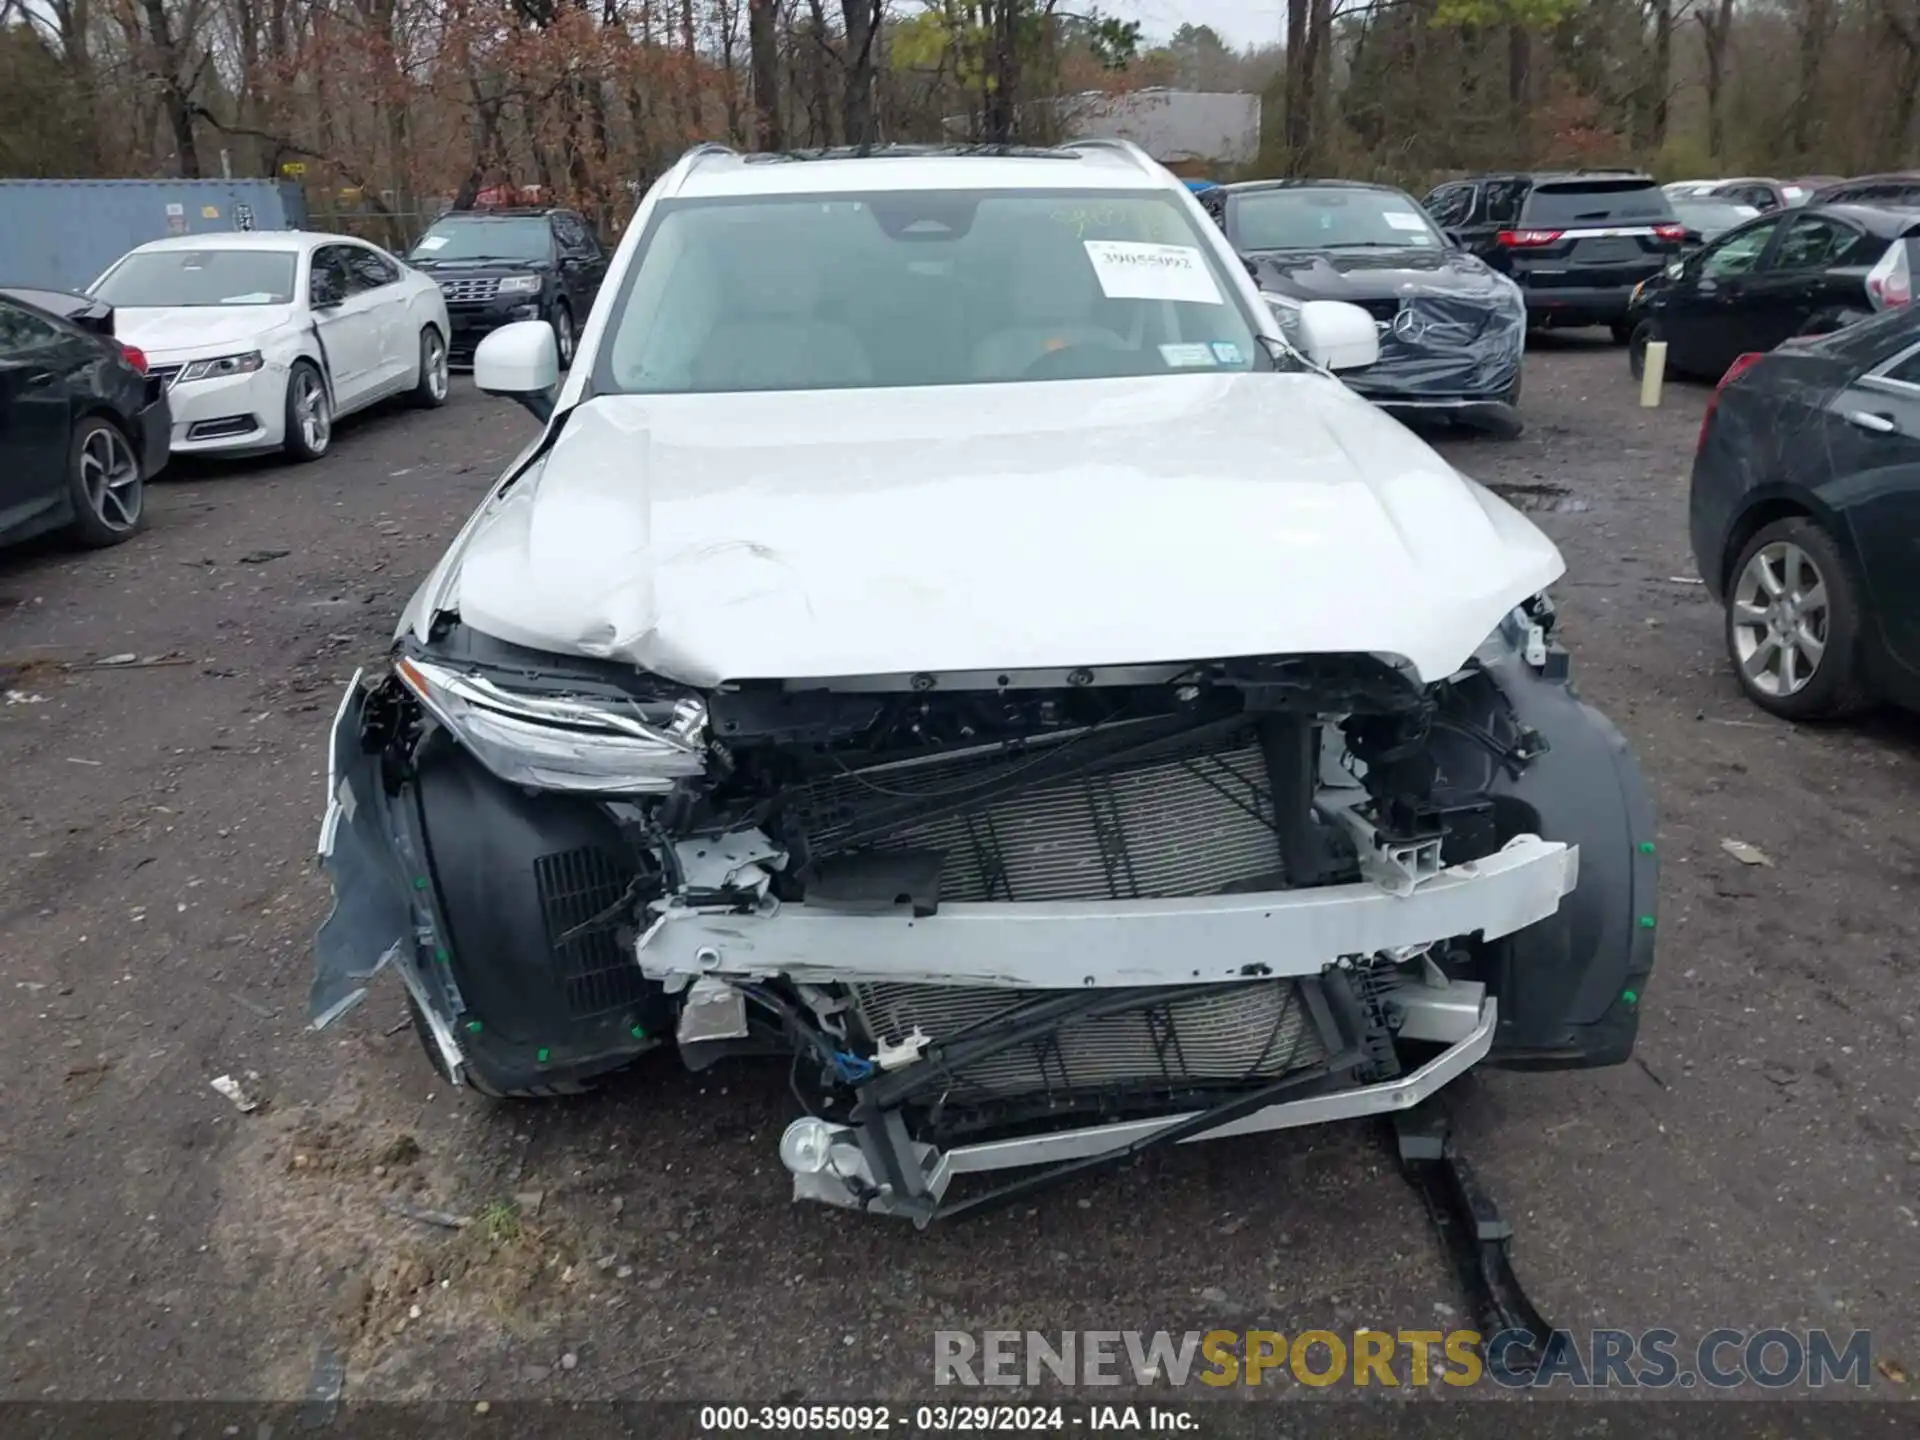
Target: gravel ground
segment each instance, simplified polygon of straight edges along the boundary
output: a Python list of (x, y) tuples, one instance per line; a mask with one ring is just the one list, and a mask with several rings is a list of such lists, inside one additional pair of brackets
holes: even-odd
[[(150, 533), (109, 554), (34, 547), (0, 556), (0, 687), (33, 698), (0, 709), (0, 1036), (11, 1061), (0, 1081), (0, 1398), (299, 1397), (338, 1360), (351, 1397), (927, 1397), (934, 1329), (1415, 1328), (1463, 1323), (1467, 1307), (1376, 1129), (1357, 1127), (1192, 1146), (942, 1231), (793, 1206), (773, 1147), (789, 1106), (783, 1068), (687, 1075), (664, 1059), (589, 1100), (497, 1107), (437, 1084), (408, 1030), (394, 983), (324, 1037), (303, 1029), (309, 940), (327, 899), (312, 863), (327, 726), (344, 679), (382, 651), (399, 606), (532, 424), (461, 384), (444, 411), (380, 413), (346, 426), (322, 465), (197, 467), (152, 490)], [(1660, 411), (1640, 411), (1619, 350), (1575, 338), (1546, 344), (1531, 360), (1522, 439), (1437, 438), (1454, 463), (1533, 509), (1570, 564), (1559, 594), (1580, 684), (1634, 740), (1657, 792), (1665, 863), (1661, 949), (1635, 1062), (1605, 1073), (1475, 1076), (1462, 1121), (1476, 1166), (1517, 1223), (1516, 1265), (1541, 1309), (1561, 1326), (1869, 1328), (1893, 1376), (1920, 1360), (1920, 1122), (1914, 964), (1919, 725), (1890, 715), (1844, 729), (1789, 729), (1743, 703), (1723, 661), (1716, 610), (1686, 577), (1685, 474), (1705, 392), (1675, 388)], [(244, 1116), (208, 1086), (228, 1073), (264, 1102)], [(1744, 867), (1721, 850), (1728, 837), (1761, 847), (1773, 864)], [(474, 1218), (459, 1232), (396, 1213), (407, 1206)]]

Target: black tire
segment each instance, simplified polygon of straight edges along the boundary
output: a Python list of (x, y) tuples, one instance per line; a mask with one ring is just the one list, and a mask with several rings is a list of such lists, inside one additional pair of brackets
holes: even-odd
[(450, 390), (448, 346), (445, 339), (433, 325), (423, 327), (420, 336), (420, 372), (418, 381), (411, 395), (411, 401), (416, 407), (426, 409), (438, 408), (446, 403)]
[[(285, 455), (294, 462), (305, 463), (320, 459), (330, 447), (333, 422), (331, 395), (317, 366), (307, 359), (298, 359), (290, 367), (285, 403), (285, 435), (283, 446)], [(313, 428), (306, 425), (306, 406), (318, 405), (319, 424)]]
[(1610, 323), (1609, 330), (1614, 343), (1624, 345), (1630, 341), (1633, 331), (1633, 324), (1625, 319)]
[(106, 417), (88, 416), (75, 425), (70, 441), (68, 460), (68, 484), (74, 515), (67, 532), (74, 542), (92, 549), (121, 544), (144, 527), (144, 488), (139, 455), (123, 430)]
[[(1834, 720), (1868, 709), (1872, 701), (1864, 685), (1860, 659), (1863, 615), (1859, 587), (1849, 562), (1825, 530), (1810, 518), (1795, 516), (1768, 524), (1751, 537), (1739, 553), (1730, 572), (1724, 600), (1724, 639), (1736, 677), (1750, 700), (1769, 713), (1793, 721)], [(1813, 597), (1817, 585), (1826, 600), (1821, 610), (1803, 609), (1797, 601), (1777, 616), (1796, 633), (1812, 633), (1822, 645), (1811, 675), (1783, 694), (1780, 690), (1793, 682), (1787, 671), (1789, 649), (1796, 666), (1807, 662), (1799, 648), (1780, 643), (1772, 606), (1780, 602), (1751, 569), (1759, 555), (1771, 549), (1781, 558), (1763, 563), (1766, 573), (1783, 582), (1784, 597)], [(1764, 626), (1751, 617), (1758, 612), (1768, 617)], [(1791, 558), (1795, 550), (1812, 574)]]
[(577, 335), (570, 309), (564, 301), (555, 306), (550, 324), (554, 331), (560, 373), (564, 374), (568, 372), (573, 361), (577, 343)]
[[(495, 1087), (469, 1063), (465, 1067), (464, 1081), (475, 1091), (492, 1099), (542, 1099), (561, 1098), (589, 1093), (595, 1086), (589, 1081), (563, 1081), (547, 1085), (509, 1089)], [(450, 1083), (451, 1077), (424, 1015), (411, 992), (406, 991), (405, 1002), (414, 1033), (436, 1076)]]
[(1523, 389), (1524, 366), (1516, 368), (1512, 384), (1504, 398), (1506, 404), (1517, 409), (1521, 400)]
[(1651, 321), (1643, 321), (1635, 327), (1628, 340), (1628, 361), (1631, 375), (1637, 381), (1644, 377), (1647, 346), (1660, 336)]

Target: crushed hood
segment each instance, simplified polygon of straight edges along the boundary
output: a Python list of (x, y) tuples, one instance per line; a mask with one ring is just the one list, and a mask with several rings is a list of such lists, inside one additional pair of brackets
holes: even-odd
[(142, 350), (152, 359), (205, 358), (257, 346), (269, 333), (292, 318), (293, 306), (251, 305), (247, 306), (129, 307), (115, 308), (115, 337)]
[(1457, 473), (1415, 436), (1322, 374), (1233, 374), (911, 389), (593, 398), (569, 416), (549, 452), (477, 513), (402, 622), (422, 638), (439, 609), (509, 643), (625, 661), (683, 683), (1151, 663), (1275, 653), (1367, 652), (1402, 656), (1428, 681), (1456, 671), (1508, 610), (1562, 573), (1560, 554), (1521, 514)]

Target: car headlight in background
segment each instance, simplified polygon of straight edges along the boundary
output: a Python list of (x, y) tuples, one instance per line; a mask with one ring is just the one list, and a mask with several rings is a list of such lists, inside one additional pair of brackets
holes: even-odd
[(224, 378), (256, 372), (263, 367), (263, 355), (258, 351), (189, 362), (181, 372), (175, 383), (182, 384), (213, 378)]
[(614, 794), (662, 794), (672, 791), (680, 780), (704, 773), (707, 707), (693, 697), (649, 703), (595, 698), (534, 696), (502, 689), (484, 677), (408, 656), (395, 661), (396, 676), (481, 763), (505, 782), (554, 791)]
[(542, 281), (540, 276), (531, 274), (503, 276), (498, 285), (498, 293), (505, 295), (512, 294), (528, 294), (537, 293), (541, 290)]

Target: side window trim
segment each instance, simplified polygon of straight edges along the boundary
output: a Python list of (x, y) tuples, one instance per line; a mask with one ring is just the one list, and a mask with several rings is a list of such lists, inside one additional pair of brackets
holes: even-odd
[(1880, 363), (1861, 378), (1859, 383), (1870, 388), (1887, 390), (1904, 397), (1920, 396), (1920, 382), (1912, 381), (1894, 377), (1890, 372), (1908, 362), (1920, 357), (1920, 342), (1916, 342)]

